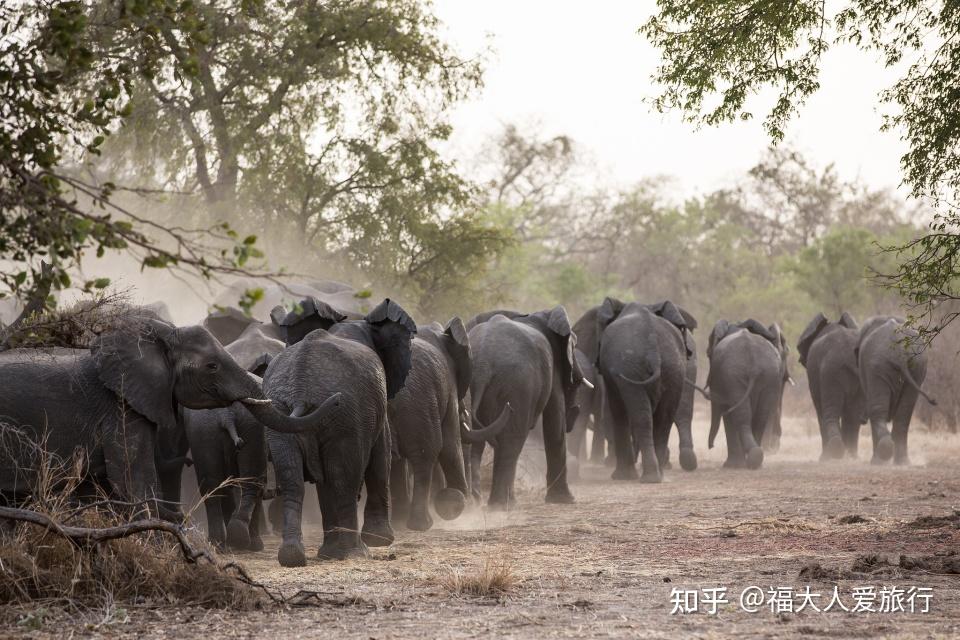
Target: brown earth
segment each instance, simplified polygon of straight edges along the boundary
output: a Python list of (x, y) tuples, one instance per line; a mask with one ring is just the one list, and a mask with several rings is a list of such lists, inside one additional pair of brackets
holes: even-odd
[[(950, 572), (960, 563), (946, 554), (960, 550), (960, 521), (953, 509), (960, 506), (960, 477), (956, 474), (960, 439), (914, 431), (911, 443), (912, 467), (870, 466), (868, 438), (862, 437), (860, 461), (818, 463), (819, 441), (808, 421), (792, 420), (786, 424), (782, 452), (768, 458), (759, 472), (720, 469), (725, 445), (699, 450), (700, 468), (691, 474), (674, 468), (658, 486), (610, 482), (608, 468), (585, 467), (582, 481), (572, 486), (578, 503), (570, 506), (545, 505), (542, 488), (521, 491), (516, 508), (507, 514), (478, 511), (424, 533), (400, 531), (393, 547), (372, 550), (370, 559), (333, 562), (311, 560), (305, 569), (283, 569), (276, 564), (277, 537), (269, 536), (265, 552), (238, 556), (255, 578), (290, 595), (302, 589), (318, 592), (314, 605), (246, 611), (121, 607), (80, 615), (69, 621), (58, 615), (23, 618), (0, 631), (0, 635), (141, 637), (152, 638), (391, 638), (472, 637), (533, 638), (556, 637), (960, 637), (960, 576)], [(848, 608), (854, 586), (931, 587), (930, 613), (772, 613), (768, 606), (753, 614), (740, 610), (737, 598), (746, 586), (803, 588), (830, 595), (835, 584)], [(500, 596), (466, 596), (449, 592), (452, 574), (475, 575), (487, 559), (508, 566), (517, 583)], [(714, 614), (671, 615), (671, 590), (727, 586), (730, 602)], [(307, 531), (308, 554), (315, 550), (320, 536), (315, 527)], [(696, 442), (704, 443), (706, 425), (699, 421)], [(937, 564), (915, 561), (939, 553)]]

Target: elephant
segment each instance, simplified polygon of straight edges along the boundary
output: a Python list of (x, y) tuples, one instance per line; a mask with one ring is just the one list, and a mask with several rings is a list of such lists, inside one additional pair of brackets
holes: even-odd
[[(411, 342), (418, 329), (412, 319), (394, 300), (386, 299), (361, 320), (346, 321), (345, 316), (317, 298), (306, 298), (292, 311), (275, 307), (272, 318), (288, 346), (271, 361), (264, 376), (263, 391), (279, 405), (298, 414), (306, 407), (323, 403), (329, 397), (342, 391), (342, 411), (329, 429), (296, 436), (268, 431), (268, 443), (277, 481), (278, 496), (283, 502), (282, 542), (278, 552), (278, 562), (285, 567), (304, 566), (306, 561), (301, 524), (305, 480), (317, 484), (324, 534), (317, 556), (326, 560), (366, 555), (366, 546), (389, 546), (394, 538), (391, 520), (390, 472), (392, 447), (387, 405), (403, 388), (412, 365)], [(367, 493), (362, 533), (358, 528), (357, 501), (364, 484)]]
[[(267, 471), (267, 448), (265, 427), (247, 412), (233, 407), (205, 410), (184, 409), (184, 426), (201, 495), (205, 496), (204, 505), (207, 517), (209, 540), (218, 547), (228, 546), (233, 549), (258, 551), (263, 549), (260, 527), (262, 516), (262, 501)], [(250, 325), (239, 338), (224, 348), (237, 363), (259, 381), (273, 357), (283, 350), (284, 343), (268, 335), (257, 325)], [(220, 486), (229, 479), (239, 480), (239, 486)]]
[[(118, 498), (145, 505), (149, 512), (172, 520), (180, 517), (162, 503), (157, 464), (158, 444), (181, 433), (178, 408), (202, 409), (237, 406), (270, 428), (293, 433), (315, 430), (336, 414), (340, 397), (296, 418), (280, 413), (264, 395), (261, 388), (230, 356), (208, 331), (198, 326), (177, 328), (147, 315), (128, 318), (122, 325), (105, 331), (94, 339), (91, 350), (77, 353), (27, 353), (0, 361), (0, 373), (7, 382), (0, 391), (0, 412), (11, 426), (34, 442), (39, 442), (58, 460), (69, 460), (77, 450), (83, 453), (84, 476)], [(0, 464), (0, 491), (7, 500), (20, 500), (31, 491), (37, 476), (35, 453), (4, 449)]]
[[(448, 521), (458, 517), (464, 509), (469, 491), (461, 442), (461, 418), (472, 375), (470, 342), (461, 319), (454, 316), (445, 327), (437, 323), (417, 327), (417, 335), (411, 343), (411, 369), (404, 387), (388, 404), (388, 414), (397, 457), (392, 464), (391, 490), (395, 520), (407, 515), (406, 528), (419, 531), (428, 530), (433, 524), (427, 504), (431, 495), (438, 515)], [(469, 441), (494, 436), (507, 421), (503, 421), (482, 431), (465, 432), (463, 436)], [(435, 466), (439, 463), (445, 485), (433, 494), (431, 490)], [(409, 465), (413, 478), (412, 496), (408, 495), (406, 471)]]
[[(573, 503), (574, 498), (568, 487), (566, 472), (566, 434), (577, 418), (576, 394), (584, 379), (574, 356), (576, 339), (564, 308), (558, 306), (552, 309), (528, 314), (512, 311), (494, 311), (475, 316), (467, 325), (473, 356), (473, 373), (470, 386), (473, 420), (475, 425), (489, 424), (488, 429), (502, 429), (491, 439), (494, 450), (493, 480), (487, 504), (494, 508), (503, 508), (514, 502), (514, 485), (518, 459), (529, 433), (541, 418), (546, 458), (546, 503)], [(486, 440), (471, 443), (470, 462), (471, 485), (475, 494), (479, 494), (479, 468)]]
[[(697, 468), (697, 460), (693, 446), (692, 433), (692, 423), (697, 371), (696, 345), (692, 332), (698, 325), (694, 316), (681, 307), (670, 304), (682, 317), (682, 323), (677, 325), (687, 346), (687, 357), (685, 366), (686, 376), (690, 383), (684, 386), (681, 392), (681, 400), (675, 418), (679, 438), (681, 467), (689, 472)], [(604, 463), (604, 446), (610, 441), (610, 450), (613, 451), (613, 428), (610, 422), (611, 413), (603, 377), (598, 375), (597, 389), (593, 401), (593, 412), (595, 424), (591, 460), (597, 463)], [(598, 317), (602, 304), (588, 310), (573, 327), (578, 339), (578, 346), (595, 364), (599, 358), (600, 328)], [(653, 314), (663, 317), (666, 301), (645, 305)], [(669, 449), (663, 451), (662, 468), (669, 468)]]
[[(686, 327), (686, 320), (677, 307), (668, 301), (659, 304), (657, 309), (637, 302), (627, 303), (609, 297), (601, 304), (596, 316), (599, 340), (598, 369), (604, 380), (615, 444), (616, 465), (611, 478), (618, 480), (638, 480), (648, 483), (662, 481), (661, 462), (665, 461), (667, 441), (683, 394), (688, 349), (682, 328)], [(642, 473), (637, 476), (636, 461), (639, 454), (642, 464)]]
[(600, 401), (598, 389), (602, 383), (596, 369), (595, 362), (578, 347), (574, 354), (580, 369), (584, 377), (592, 386), (580, 385), (577, 391), (576, 404), (581, 408), (567, 438), (568, 454), (579, 461), (586, 459), (586, 443), (589, 421), (593, 418), (593, 427), (594, 433), (600, 433), (602, 438), (603, 403)]
[(246, 290), (253, 289), (262, 289), (262, 296), (251, 306), (249, 315), (259, 321), (270, 323), (273, 309), (277, 306), (291, 305), (305, 298), (315, 298), (353, 319), (362, 318), (362, 300), (355, 289), (346, 284), (328, 280), (312, 280), (305, 282), (293, 282), (281, 284), (271, 284), (266, 286), (250, 279), (239, 279), (233, 283), (215, 299), (214, 306), (219, 309), (226, 308), (236, 304)]
[[(873, 442), (873, 464), (882, 463), (893, 457), (895, 465), (909, 465), (907, 445), (908, 430), (916, 402), (921, 395), (934, 406), (937, 402), (920, 388), (926, 374), (927, 358), (916, 331), (905, 326), (903, 319), (886, 316), (876, 316), (867, 320), (860, 330), (855, 351)], [(892, 434), (887, 426), (893, 422)]]
[(797, 345), (800, 364), (806, 368), (810, 393), (817, 415), (822, 443), (821, 461), (842, 458), (845, 450), (849, 457), (856, 458), (857, 454), (860, 425), (866, 421), (865, 401), (855, 353), (860, 331), (857, 322), (845, 311), (837, 322), (829, 322), (823, 313), (818, 313), (803, 331)]
[(723, 467), (758, 469), (763, 465), (764, 452), (760, 445), (767, 430), (779, 431), (783, 390), (790, 377), (787, 365), (788, 349), (785, 338), (777, 324), (765, 327), (753, 318), (739, 323), (730, 323), (725, 320), (718, 321), (710, 334), (707, 351), (710, 367), (707, 384), (711, 399), (711, 423), (708, 445), (712, 449), (722, 418), (727, 442), (727, 458)]

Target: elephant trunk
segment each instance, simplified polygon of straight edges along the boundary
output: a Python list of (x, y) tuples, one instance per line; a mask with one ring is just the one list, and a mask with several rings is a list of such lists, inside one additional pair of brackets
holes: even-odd
[(335, 393), (324, 401), (318, 408), (302, 416), (288, 416), (276, 409), (268, 399), (252, 397), (242, 398), (239, 402), (254, 418), (267, 427), (278, 432), (291, 434), (302, 433), (320, 427), (336, 413), (341, 401), (341, 393)]
[(494, 422), (487, 426), (483, 426), (477, 417), (473, 415), (472, 422), (475, 428), (469, 429), (461, 422), (460, 428), (462, 440), (470, 444), (478, 444), (486, 442), (492, 442), (506, 426), (509, 422), (513, 412), (511, 404), (507, 402), (500, 414)]

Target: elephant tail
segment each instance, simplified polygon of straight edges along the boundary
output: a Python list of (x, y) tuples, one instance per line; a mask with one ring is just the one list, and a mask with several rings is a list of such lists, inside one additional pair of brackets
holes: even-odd
[(711, 424), (708, 441), (708, 448), (713, 449), (715, 439), (719, 429), (722, 414), (717, 403), (715, 402), (711, 402)]
[(712, 407), (711, 428), (708, 443), (708, 448), (712, 448), (720, 425), (720, 418), (730, 414), (747, 400), (750, 396), (753, 390), (755, 382), (755, 378), (751, 377), (748, 382), (746, 390), (742, 397), (734, 404), (725, 410), (720, 410), (716, 403), (713, 403)]
[(684, 377), (684, 382), (692, 387), (696, 390), (700, 392), (706, 400), (710, 401), (711, 397), (708, 391), (703, 387), (701, 387), (694, 382)]
[(901, 367), (901, 372), (905, 381), (929, 402), (932, 406), (937, 406), (937, 401), (925, 392), (924, 392), (919, 384), (915, 380), (909, 370), (909, 365), (903, 364)]
[(643, 380), (635, 380), (622, 373), (618, 374), (621, 379), (633, 385), (640, 386), (646, 386), (657, 381), (660, 377), (662, 370), (658, 362), (654, 372), (647, 378)]
[(478, 444), (486, 442), (490, 442), (498, 436), (509, 423), (513, 413), (513, 409), (511, 404), (507, 402), (494, 422), (485, 427), (475, 415), (471, 416), (472, 428), (468, 429), (462, 421), (460, 424), (461, 438), (463, 442), (470, 444)]

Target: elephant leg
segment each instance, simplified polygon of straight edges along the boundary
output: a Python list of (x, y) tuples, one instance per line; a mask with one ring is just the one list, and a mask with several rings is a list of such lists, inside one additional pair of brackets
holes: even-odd
[(282, 434), (275, 434), (270, 438), (271, 453), (274, 464), (278, 494), (274, 502), (282, 501), (282, 540), (278, 552), (278, 560), (281, 566), (290, 567), (306, 566), (306, 559), (302, 536), (302, 513), (304, 490), (303, 460), (299, 445), (293, 436)]
[(416, 531), (426, 531), (434, 525), (429, 512), (429, 503), (432, 485), (434, 462), (427, 460), (410, 461), (413, 472), (413, 492), (409, 516), (406, 523), (407, 528)]
[[(358, 486), (346, 490), (338, 483), (328, 482), (318, 488), (318, 500), (322, 516), (323, 532), (323, 541), (317, 552), (317, 558), (327, 560), (340, 560), (351, 556), (362, 557), (366, 554), (366, 546), (360, 542), (358, 534), (357, 507), (357, 495), (361, 481), (360, 478), (349, 479), (346, 484)], [(337, 470), (327, 466), (325, 473)], [(329, 473), (328, 478), (335, 477)]]
[(479, 503), (482, 501), (482, 492), (480, 476), (480, 471), (482, 463), (482, 457), (487, 444), (482, 442), (472, 444), (466, 447), (469, 451), (469, 463), (468, 467), (471, 492), (473, 499)]
[(129, 413), (124, 416), (117, 416), (115, 424), (112, 419), (103, 425), (100, 436), (108, 480), (113, 491), (124, 500), (145, 504), (149, 513), (174, 522), (183, 521), (179, 508), (169, 509), (161, 502), (162, 490), (156, 465), (156, 425), (135, 414)]
[(858, 444), (860, 432), (861, 418), (862, 411), (858, 408), (845, 407), (841, 422), (841, 435), (844, 447), (847, 457), (855, 459), (858, 457)]
[(249, 549), (251, 544), (250, 529), (256, 507), (259, 502), (262, 491), (262, 485), (255, 481), (246, 480), (241, 483), (239, 503), (231, 516), (227, 525), (227, 543), (231, 548), (240, 549)]
[(893, 456), (894, 446), (888, 426), (889, 422), (889, 414), (892, 397), (892, 390), (882, 381), (876, 381), (868, 393), (868, 413), (870, 422), (873, 445), (873, 455), (871, 460), (872, 464), (880, 464), (887, 461)]
[(494, 451), (493, 470), (492, 481), (488, 505), (492, 509), (505, 509), (514, 501), (513, 491), (517, 466), (522, 443), (518, 446), (514, 443), (510, 442), (499, 445)]
[[(375, 442), (365, 472), (365, 482), (367, 497), (364, 512), (364, 521), (362, 535), (363, 542), (369, 546), (388, 546), (394, 542), (394, 533), (390, 520), (390, 474), (391, 450), (391, 434), (389, 426), (385, 424)], [(427, 495), (429, 495), (429, 484), (427, 484)]]
[[(468, 488), (467, 473), (464, 464), (464, 458), (459, 433), (459, 424), (455, 423), (457, 428), (444, 429), (444, 434), (451, 434), (443, 437), (438, 462), (443, 475), (444, 483), (443, 487), (437, 491), (433, 497), (434, 507), (440, 517), (446, 520), (456, 519), (466, 507), (466, 498), (470, 493)], [(455, 406), (445, 420), (459, 420)]]
[(741, 469), (746, 467), (746, 460), (742, 442), (739, 434), (740, 430), (740, 426), (733, 415), (726, 415), (722, 417), (725, 436), (727, 447), (727, 457), (723, 465), (724, 468)]
[(590, 448), (589, 461), (594, 464), (603, 465), (606, 453), (606, 437), (603, 431), (603, 426), (595, 416)]
[(572, 504), (575, 500), (569, 488), (567, 479), (566, 450), (566, 432), (564, 416), (564, 399), (561, 393), (551, 395), (542, 415), (543, 434), (546, 463), (546, 485), (547, 489), (545, 499), (546, 503)]
[(834, 385), (821, 390), (820, 397), (819, 417), (822, 445), (821, 461), (832, 459), (840, 459), (843, 455), (843, 442), (841, 432), (841, 421), (844, 403), (844, 389), (839, 385)]
[(661, 474), (666, 470), (672, 468), (669, 462), (669, 451), (668, 444), (670, 433), (674, 424), (674, 413), (668, 405), (662, 398), (660, 402), (654, 411), (652, 424), (654, 445)]
[(410, 511), (410, 502), (409, 481), (407, 465), (407, 461), (399, 456), (393, 456), (391, 463), (391, 481), (392, 517), (398, 522), (408, 519)]
[(892, 437), (894, 445), (894, 465), (909, 465), (908, 446), (908, 432), (914, 409), (919, 397), (917, 390), (909, 386), (904, 386), (902, 390), (894, 411), (893, 420)]
[(209, 542), (220, 551), (224, 548), (226, 540), (226, 535), (224, 524), (223, 503), (219, 495), (211, 495), (201, 486), (201, 493), (207, 496), (204, 504), (207, 521), (208, 537)]
[(616, 459), (616, 466), (611, 477), (615, 480), (635, 480), (639, 477), (636, 470), (636, 452), (626, 408), (619, 393), (615, 388), (611, 388), (610, 401), (612, 427), (615, 443), (613, 449)]
[(263, 507), (262, 499), (258, 498), (255, 503), (253, 515), (249, 529), (249, 539), (248, 550), (253, 551), (262, 551), (264, 547), (262, 539), (262, 525), (264, 524)]
[(274, 535), (282, 535), (283, 527), (283, 500), (279, 493), (271, 500), (267, 510), (267, 517), (270, 523), (271, 528)]
[[(618, 438), (617, 445), (618, 466), (629, 464), (625, 471), (627, 476), (632, 466), (635, 478), (635, 461), (639, 452), (642, 468), (640, 482), (654, 483), (662, 481), (653, 434), (653, 411), (650, 398), (645, 389), (620, 389), (620, 396), (626, 413), (625, 420), (620, 423), (626, 425), (629, 436)], [(621, 450), (630, 447), (626, 452)], [(633, 442), (628, 441), (632, 438)]]

